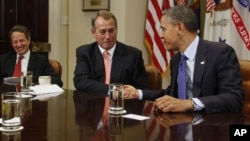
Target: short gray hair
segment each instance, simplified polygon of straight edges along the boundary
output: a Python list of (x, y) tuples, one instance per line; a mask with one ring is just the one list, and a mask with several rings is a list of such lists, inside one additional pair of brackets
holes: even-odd
[(178, 5), (164, 11), (163, 15), (167, 15), (170, 20), (171, 23), (172, 21), (172, 24), (176, 24), (180, 22), (183, 23), (187, 30), (191, 32), (197, 32), (198, 28), (198, 20), (193, 10), (190, 8), (186, 6), (180, 5)]

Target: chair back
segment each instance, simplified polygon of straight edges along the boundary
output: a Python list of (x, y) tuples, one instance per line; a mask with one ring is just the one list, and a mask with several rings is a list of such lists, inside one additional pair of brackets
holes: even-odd
[(61, 77), (62, 75), (62, 67), (60, 63), (56, 60), (52, 59), (49, 59), (49, 62), (53, 68), (56, 73)]
[(160, 73), (156, 68), (155, 66), (151, 65), (145, 65), (146, 72), (147, 76), (148, 88), (152, 90), (161, 89), (162, 89), (162, 78)]
[(243, 78), (243, 83), (242, 83), (245, 94), (245, 99), (243, 109), (242, 111), (244, 115), (250, 115), (250, 60), (239, 60), (241, 71)]

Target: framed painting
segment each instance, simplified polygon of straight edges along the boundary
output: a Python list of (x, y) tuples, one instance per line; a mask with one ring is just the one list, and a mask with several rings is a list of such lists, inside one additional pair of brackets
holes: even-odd
[(110, 0), (83, 0), (83, 9), (81, 10), (86, 11), (92, 11), (105, 10), (109, 10), (110, 6)]

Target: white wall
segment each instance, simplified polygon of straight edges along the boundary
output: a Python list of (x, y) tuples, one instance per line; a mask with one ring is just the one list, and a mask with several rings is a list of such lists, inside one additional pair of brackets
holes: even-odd
[[(51, 0), (50, 3), (50, 15), (50, 25), (49, 23), (50, 31), (50, 41), (52, 44), (52, 51), (50, 57), (54, 58), (58, 60), (62, 63), (63, 69), (63, 76), (64, 88), (75, 89), (73, 83), (74, 70), (76, 63), (75, 49), (81, 45), (95, 41), (90, 31), (91, 27), (91, 18), (95, 16), (96, 12), (82, 11), (83, 0)], [(110, 11), (117, 17), (118, 25), (118, 40), (132, 46), (136, 47), (141, 50), (142, 50), (144, 62), (145, 64), (149, 63), (149, 56), (147, 49), (144, 45), (144, 35), (145, 19), (147, 7), (147, 0), (110, 0)], [(68, 24), (63, 23), (62, 18), (67, 17)], [(61, 6), (61, 9), (56, 8)]]

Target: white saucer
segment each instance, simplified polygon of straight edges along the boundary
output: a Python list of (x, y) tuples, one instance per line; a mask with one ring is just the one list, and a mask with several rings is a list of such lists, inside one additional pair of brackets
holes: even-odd
[(124, 114), (128, 111), (125, 110), (119, 111), (114, 111), (116, 112), (109, 110), (108, 112), (111, 114), (115, 114), (116, 115), (120, 114)]
[(6, 129), (2, 127), (0, 127), (0, 131), (10, 132), (19, 131), (23, 129), (23, 126), (18, 126), (18, 127), (11, 129)]

